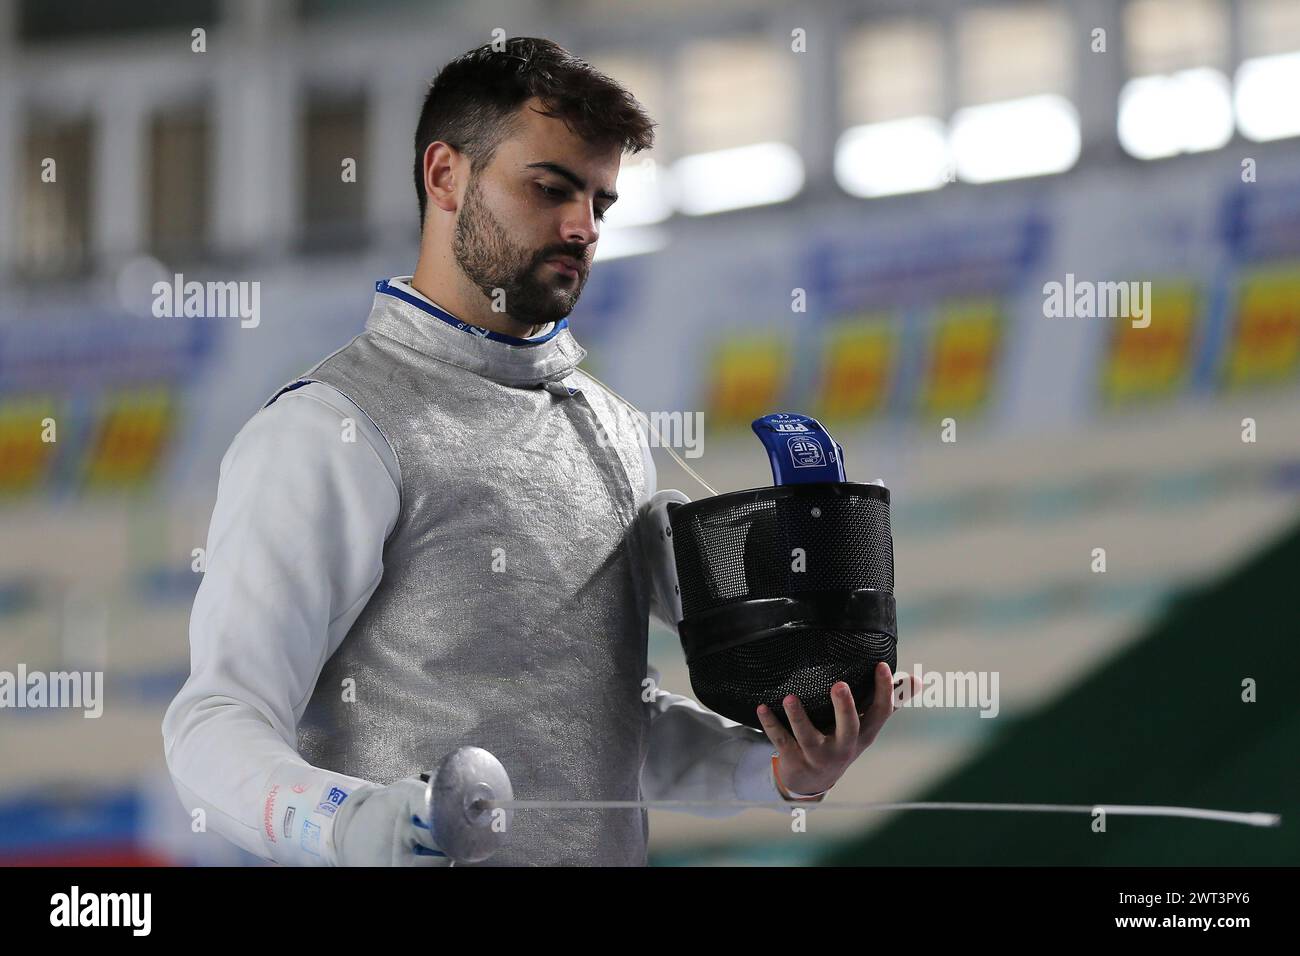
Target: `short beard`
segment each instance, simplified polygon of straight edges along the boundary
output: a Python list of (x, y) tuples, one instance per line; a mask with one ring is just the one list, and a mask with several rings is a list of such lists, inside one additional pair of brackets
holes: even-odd
[(495, 305), (503, 292), (506, 315), (525, 325), (542, 325), (563, 319), (573, 310), (585, 285), (587, 272), (582, 272), (571, 289), (552, 285), (538, 278), (537, 270), (549, 258), (569, 254), (582, 261), (583, 252), (551, 248), (533, 255), (511, 242), (502, 226), (483, 200), (477, 176), (473, 174), (454, 231), (453, 253), (461, 271)]

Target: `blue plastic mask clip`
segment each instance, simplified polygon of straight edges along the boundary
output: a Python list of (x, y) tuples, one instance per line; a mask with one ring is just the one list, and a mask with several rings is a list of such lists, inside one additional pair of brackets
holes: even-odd
[(789, 413), (777, 413), (764, 416), (752, 422), (752, 428), (767, 450), (773, 474), (773, 485), (782, 485), (827, 482), (846, 482), (842, 448), (816, 419), (804, 415)]

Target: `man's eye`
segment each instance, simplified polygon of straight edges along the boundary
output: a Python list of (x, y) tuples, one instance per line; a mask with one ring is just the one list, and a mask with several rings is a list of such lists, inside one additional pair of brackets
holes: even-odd
[[(547, 197), (555, 199), (568, 199), (568, 192), (563, 189), (550, 186), (542, 183), (537, 183), (539, 188)], [(599, 221), (604, 221), (608, 208), (596, 210), (595, 218)]]

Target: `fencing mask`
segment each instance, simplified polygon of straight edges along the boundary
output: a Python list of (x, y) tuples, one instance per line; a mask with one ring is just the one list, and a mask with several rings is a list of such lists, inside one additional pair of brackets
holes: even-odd
[(836, 725), (830, 688), (841, 679), (850, 686), (858, 712), (866, 711), (874, 696), (874, 670), (881, 660), (895, 670), (897, 636), (888, 489), (882, 483), (862, 484), (846, 482), (841, 448), (817, 420), (798, 414), (773, 414), (757, 419), (751, 426), (766, 447), (773, 473), (774, 486), (723, 494), (693, 502), (674, 489), (656, 494), (644, 508), (657, 602), (665, 617), (677, 626), (695, 695), (701, 704), (729, 719), (760, 729), (755, 707), (764, 703), (788, 727), (781, 700), (789, 693), (797, 695), (813, 723), (825, 733)]

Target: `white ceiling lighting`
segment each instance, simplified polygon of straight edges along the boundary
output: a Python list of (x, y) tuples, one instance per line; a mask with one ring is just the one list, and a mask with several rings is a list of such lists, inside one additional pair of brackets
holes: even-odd
[(944, 124), (934, 117), (913, 117), (892, 121), (858, 126), (845, 131), (836, 148), (834, 164), (836, 180), (845, 191), (855, 196), (872, 197), (930, 190), (940, 187), (952, 178), (952, 165)]
[(1243, 62), (1236, 75), (1235, 103), (1238, 126), (1244, 136), (1257, 141), (1265, 141), (1300, 135), (1300, 61), (1300, 52), (1257, 58)]
[(650, 157), (627, 160), (621, 167), (616, 186), (620, 198), (608, 210), (606, 222), (610, 227), (627, 227), (661, 222), (671, 216), (671, 181), (667, 170)]
[(1130, 154), (1141, 159), (1157, 159), (1185, 152), (1199, 152), (1220, 148), (1230, 142), (1233, 131), (1233, 113), (1228, 78), (1216, 69), (1198, 68), (1163, 76), (1140, 77), (1129, 81), (1119, 95), (1118, 134), (1121, 145)]
[(655, 252), (665, 247), (668, 241), (667, 232), (662, 227), (646, 226), (647, 227), (603, 229), (594, 258), (596, 262)]
[(673, 179), (676, 184), (680, 211), (690, 215), (701, 215), (785, 201), (798, 194), (804, 183), (803, 163), (797, 151), (786, 143), (768, 142), (683, 157), (673, 165)]
[(1078, 160), (1081, 144), (1078, 112), (1070, 101), (1058, 95), (1041, 95), (965, 108), (954, 114), (951, 130), (951, 143), (957, 174), (963, 180), (979, 183), (1059, 173), (1071, 168)]

